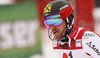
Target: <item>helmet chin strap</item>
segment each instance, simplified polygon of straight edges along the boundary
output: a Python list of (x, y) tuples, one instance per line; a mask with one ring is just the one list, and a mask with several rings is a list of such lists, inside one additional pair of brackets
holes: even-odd
[[(48, 35), (51, 40), (54, 41), (55, 39), (57, 41), (61, 40), (62, 42), (68, 42), (70, 40), (68, 39), (69, 37), (68, 36), (71, 34), (71, 30), (73, 30), (73, 27), (70, 29), (67, 28), (67, 26), (63, 29), (62, 33), (57, 38), (51, 38), (52, 35), (52, 31), (51, 34), (49, 34), (50, 31), (49, 31), (49, 29), (48, 29)], [(61, 38), (63, 33), (65, 33), (65, 34), (63, 38)], [(68, 29), (66, 30), (66, 28)], [(59, 39), (56, 39), (59, 38)], [(65, 30), (66, 30), (66, 31)], [(65, 32), (64, 31), (65, 31)]]
[(68, 42), (69, 40), (69, 35), (72, 34), (73, 30), (73, 25), (72, 27), (69, 31), (68, 28), (65, 33), (64, 39), (60, 40), (63, 42)]
[(69, 36), (71, 33), (72, 35), (73, 29), (73, 25), (72, 27), (69, 31), (67, 28), (65, 35), (61, 40), (60, 38), (58, 43), (62, 45), (65, 45), (63, 44), (68, 43), (69, 45), (69, 49), (71, 47), (70, 42), (71, 44), (71, 40)]
[[(50, 32), (48, 28), (48, 34), (49, 38), (53, 41), (55, 40), (60, 41), (58, 40), (61, 39), (62, 35), (66, 29), (68, 27), (66, 26), (63, 30), (62, 32), (57, 38), (51, 38), (52, 34), (52, 31), (50, 35), (49, 32)], [(66, 36), (66, 31), (65, 34)], [(59, 38), (60, 39), (56, 39), (58, 38)]]

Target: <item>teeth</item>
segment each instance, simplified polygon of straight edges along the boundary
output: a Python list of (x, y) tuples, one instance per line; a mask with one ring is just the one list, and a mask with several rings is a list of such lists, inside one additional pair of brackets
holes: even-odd
[(58, 32), (55, 32), (55, 34), (58, 34)]

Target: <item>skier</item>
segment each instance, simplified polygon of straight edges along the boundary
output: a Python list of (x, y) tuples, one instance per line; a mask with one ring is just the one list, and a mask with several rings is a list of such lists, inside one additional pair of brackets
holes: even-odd
[[(43, 14), (43, 19), (45, 24), (49, 31), (48, 30), (49, 37), (52, 41), (53, 49), (55, 53), (57, 56), (57, 58), (100, 58), (100, 36), (94, 32), (90, 31), (89, 29), (78, 27), (74, 25), (74, 14), (73, 9), (69, 3), (65, 1), (53, 1), (49, 3), (48, 3), (44, 9)], [(52, 33), (54, 37), (52, 39)]]

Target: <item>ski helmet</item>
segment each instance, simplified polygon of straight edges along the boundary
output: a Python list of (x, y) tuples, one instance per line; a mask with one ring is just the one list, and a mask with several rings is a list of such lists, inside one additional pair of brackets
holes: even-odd
[(72, 27), (73, 23), (74, 20), (72, 19), (74, 18), (73, 9), (69, 3), (65, 1), (53, 1), (49, 3), (48, 3), (44, 9), (43, 14), (43, 18), (44, 18), (51, 15), (60, 14), (61, 17), (63, 21), (65, 20), (67, 25), (67, 29), (70, 29)]
[[(43, 14), (43, 19), (45, 20), (46, 17), (59, 14), (62, 20), (66, 22), (67, 31), (66, 29), (67, 36), (70, 32), (70, 28), (71, 29), (73, 25), (73, 20), (74, 22), (73, 17), (74, 19), (73, 9), (71, 5), (67, 2), (65, 1), (53, 1), (49, 3), (48, 3), (44, 9)], [(63, 31), (61, 34), (62, 36)], [(49, 37), (51, 40), (50, 36)], [(65, 28), (64, 27), (64, 29), (65, 29)], [(66, 35), (66, 34), (65, 33), (65, 35)]]

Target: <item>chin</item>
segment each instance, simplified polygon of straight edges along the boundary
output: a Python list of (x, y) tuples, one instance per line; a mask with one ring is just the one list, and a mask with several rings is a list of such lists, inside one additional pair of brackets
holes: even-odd
[(60, 37), (56, 36), (55, 37), (57, 39), (61, 39), (65, 37), (63, 36), (58, 36)]

